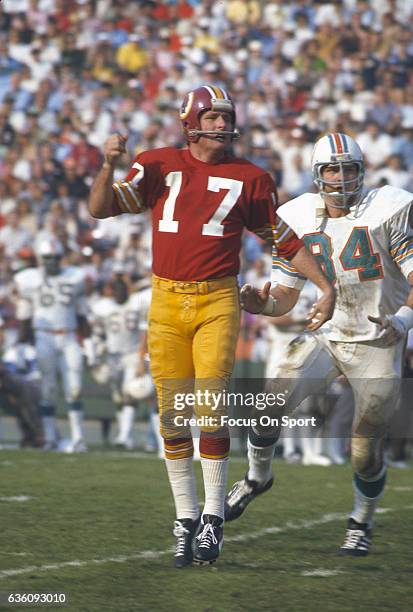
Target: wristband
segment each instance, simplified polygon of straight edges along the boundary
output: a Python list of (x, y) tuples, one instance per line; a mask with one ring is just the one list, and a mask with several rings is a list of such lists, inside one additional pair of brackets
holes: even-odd
[(270, 295), (269, 295), (263, 309), (260, 314), (275, 317), (273, 316), (277, 316), (276, 310), (277, 300)]
[[(399, 308), (399, 310), (391, 317), (391, 321), (394, 327), (395, 321), (397, 327), (402, 326), (403, 328), (403, 333), (408, 332), (413, 326), (413, 309), (408, 306), (404, 305)], [(397, 331), (401, 331), (400, 327)]]

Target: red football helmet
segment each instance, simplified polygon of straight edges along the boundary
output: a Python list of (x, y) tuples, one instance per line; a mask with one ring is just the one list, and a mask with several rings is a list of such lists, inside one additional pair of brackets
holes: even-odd
[(210, 134), (216, 134), (216, 131), (204, 131), (200, 129), (200, 116), (204, 111), (211, 110), (221, 112), (227, 112), (231, 113), (233, 120), (233, 131), (219, 131), (223, 135), (230, 135), (234, 139), (239, 138), (239, 133), (235, 128), (236, 118), (235, 107), (233, 102), (228, 93), (223, 89), (217, 86), (209, 85), (204, 85), (192, 91), (185, 95), (180, 112), (180, 117), (185, 135), (188, 141), (196, 143), (201, 135)]

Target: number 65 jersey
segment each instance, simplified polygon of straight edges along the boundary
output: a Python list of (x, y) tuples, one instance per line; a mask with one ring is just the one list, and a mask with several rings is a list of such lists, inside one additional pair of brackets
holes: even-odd
[[(379, 327), (368, 320), (368, 315), (381, 316), (394, 313), (405, 302), (409, 289), (407, 277), (413, 270), (413, 236), (411, 206), (413, 194), (400, 189), (385, 186), (365, 192), (361, 202), (351, 208), (346, 216), (333, 218), (327, 216), (323, 200), (319, 194), (306, 193), (278, 208), (278, 215), (296, 232), (316, 258), (330, 280), (334, 283), (337, 293), (336, 306), (332, 320), (320, 329), (331, 341), (358, 342), (375, 340), (379, 335)], [(272, 281), (301, 289), (305, 281), (288, 262), (273, 256)]]
[(28, 268), (16, 274), (14, 278), (14, 282), (18, 293), (17, 318), (21, 320), (32, 318), (32, 325), (35, 331), (56, 331), (75, 332), (77, 328), (77, 315), (88, 316), (88, 307), (85, 294), (85, 279), (84, 272), (79, 268), (68, 266), (62, 268), (58, 275), (47, 275), (42, 268)]

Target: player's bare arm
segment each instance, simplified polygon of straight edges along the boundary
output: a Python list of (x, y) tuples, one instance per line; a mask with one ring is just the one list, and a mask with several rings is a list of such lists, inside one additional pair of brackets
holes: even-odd
[(409, 332), (409, 330), (413, 328), (413, 271), (408, 276), (408, 281), (411, 288), (406, 300), (405, 304), (402, 305), (397, 312), (392, 315), (388, 315), (380, 317), (369, 316), (368, 319), (380, 327), (382, 340), (389, 346), (395, 344)]
[(92, 186), (88, 203), (88, 208), (92, 217), (97, 218), (105, 218), (113, 216), (113, 205), (115, 201), (115, 195), (112, 186), (114, 180), (113, 176), (115, 165), (126, 150), (126, 137), (116, 134), (112, 134), (106, 141), (103, 148), (104, 160), (102, 167), (95, 179)]
[(307, 327), (310, 331), (314, 331), (320, 328), (326, 322), (331, 319), (334, 311), (336, 295), (334, 289), (322, 271), (314, 257), (305, 247), (302, 247), (290, 261), (298, 271), (312, 282), (322, 291), (322, 295), (319, 300), (315, 303), (309, 314), (309, 323)]

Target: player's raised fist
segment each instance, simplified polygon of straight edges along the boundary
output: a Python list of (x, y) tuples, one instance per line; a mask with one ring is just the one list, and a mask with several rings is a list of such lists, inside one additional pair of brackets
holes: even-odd
[(105, 162), (111, 165), (114, 165), (121, 155), (126, 152), (126, 144), (127, 138), (117, 133), (110, 135), (106, 141), (105, 141), (103, 149)]

